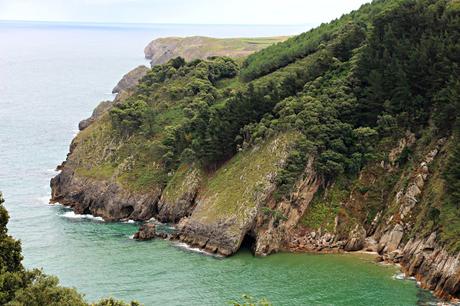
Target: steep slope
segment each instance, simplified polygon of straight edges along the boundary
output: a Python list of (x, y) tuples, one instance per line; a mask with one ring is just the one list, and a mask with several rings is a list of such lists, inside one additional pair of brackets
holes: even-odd
[(73, 207), (78, 212), (92, 213), (110, 220), (129, 219), (146, 220), (154, 216), (163, 222), (177, 223), (177, 231), (172, 237), (223, 255), (234, 254), (245, 240), (251, 243), (256, 255), (266, 255), (280, 250), (327, 252), (370, 250), (380, 253), (383, 260), (401, 263), (406, 274), (415, 276), (428, 288), (445, 298), (458, 298), (460, 294), (460, 144), (460, 80), (460, 2), (451, 0), (382, 0), (364, 5), (361, 9), (332, 22), (251, 55), (240, 65), (225, 56), (189, 62), (176, 58), (149, 71), (136, 87), (124, 92), (72, 141), (71, 151), (58, 176), (51, 181), (53, 200)]

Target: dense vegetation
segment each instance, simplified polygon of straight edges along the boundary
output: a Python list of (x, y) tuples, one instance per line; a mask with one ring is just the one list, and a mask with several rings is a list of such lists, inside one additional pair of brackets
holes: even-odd
[[(432, 224), (430, 229), (440, 231), (444, 242), (453, 250), (458, 250), (460, 186), (459, 112), (460, 81), (460, 2), (456, 0), (377, 0), (341, 18), (249, 56), (240, 67), (234, 60), (222, 57), (186, 62), (181, 58), (174, 59), (164, 65), (154, 67), (125, 102), (117, 104), (110, 112), (110, 118), (100, 125), (101, 130), (110, 125), (115, 128), (113, 134), (123, 141), (122, 149), (110, 155), (98, 169), (108, 177), (118, 175), (117, 168), (124, 170), (119, 180), (144, 188), (154, 184), (164, 188), (180, 165), (193, 164), (211, 173), (241, 151), (260, 146), (269, 139), (283, 133), (295, 131), (299, 134), (293, 142), (284, 167), (276, 178), (275, 200), (288, 200), (295, 183), (302, 177), (307, 162), (313, 158), (316, 171), (328, 187), (338, 180), (352, 182), (365, 167), (387, 159), (388, 150), (409, 131), (427, 143), (445, 136), (449, 144), (449, 159), (436, 168), (442, 175), (437, 193), (442, 194), (435, 206), (428, 204), (426, 217), (419, 219), (419, 224)], [(411, 152), (406, 149), (398, 161), (400, 167), (413, 168)], [(396, 178), (390, 177), (387, 186), (379, 186), (390, 193)], [(370, 203), (371, 212), (366, 218), (371, 221), (379, 205)], [(135, 159), (128, 166), (122, 163), (128, 159)]]
[[(0, 304), (14, 306), (41, 306), (45, 305), (54, 306), (84, 306), (88, 305), (84, 300), (82, 295), (74, 289), (60, 286), (57, 278), (52, 276), (45, 275), (42, 271), (37, 269), (31, 270), (25, 269), (22, 264), (21, 246), (20, 242), (8, 235), (6, 226), (10, 217), (3, 205), (4, 200), (0, 192)], [(128, 304), (111, 299), (105, 299), (90, 305), (97, 306), (128, 306)], [(131, 306), (138, 305), (134, 301)]]

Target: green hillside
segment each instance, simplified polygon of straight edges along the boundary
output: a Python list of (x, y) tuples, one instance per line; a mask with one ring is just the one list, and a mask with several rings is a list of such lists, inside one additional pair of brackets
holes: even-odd
[[(412, 245), (414, 239), (427, 239), (433, 234), (440, 249), (454, 255), (460, 251), (460, 82), (460, 2), (456, 0), (376, 0), (341, 18), (251, 55), (241, 64), (225, 56), (187, 62), (178, 57), (163, 65), (153, 67), (136, 88), (117, 101), (109, 111), (77, 136), (63, 171), (52, 183), (54, 198), (83, 211), (115, 219), (128, 218), (148, 219), (157, 216), (159, 206), (168, 212), (161, 220), (179, 223), (179, 240), (228, 256), (237, 251), (244, 239), (254, 240), (255, 252), (260, 255), (291, 248), (295, 233), (327, 233), (330, 249), (361, 250), (369, 237), (374, 243), (370, 248), (384, 254)], [(456, 281), (439, 282), (434, 273), (423, 271), (432, 278), (431, 289), (447, 290)], [(157, 198), (149, 197), (153, 204), (135, 202), (126, 208), (126, 200), (154, 191)], [(106, 195), (120, 194), (121, 201), (110, 200)], [(413, 266), (412, 274), (427, 267)], [(193, 183), (188, 184), (189, 173), (193, 173)]]

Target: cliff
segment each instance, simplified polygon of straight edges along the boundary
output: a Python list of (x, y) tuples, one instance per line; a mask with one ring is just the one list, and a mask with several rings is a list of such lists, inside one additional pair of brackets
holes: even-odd
[(150, 59), (152, 66), (166, 63), (171, 59), (181, 56), (188, 61), (196, 59), (206, 59), (213, 56), (225, 56), (235, 58), (243, 58), (268, 46), (286, 40), (287, 37), (248, 38), (216, 38), (197, 36), (190, 37), (175, 37), (159, 38), (154, 40), (147, 45), (144, 50), (146, 59)]
[(456, 1), (432, 0), (403, 1), (389, 0), (363, 5), (361, 9), (332, 22), (249, 55), (242, 64), (228, 57), (216, 57), (187, 61), (178, 56), (161, 65), (155, 65), (134, 85), (119, 93), (114, 102), (100, 106), (73, 141), (66, 161), (59, 168), (62, 172), (51, 181), (52, 200), (70, 206), (78, 213), (89, 213), (111, 220), (131, 219), (145, 221), (153, 218), (176, 225), (175, 233), (161, 233), (147, 226), (140, 231), (139, 237), (159, 236), (177, 240), (226, 256), (232, 255), (243, 245), (249, 245), (257, 256), (280, 251), (305, 252), (340, 252), (365, 250), (379, 253), (382, 260), (401, 264), (404, 271), (443, 298), (454, 299), (460, 296), (460, 207), (460, 112), (459, 51), (460, 7)]

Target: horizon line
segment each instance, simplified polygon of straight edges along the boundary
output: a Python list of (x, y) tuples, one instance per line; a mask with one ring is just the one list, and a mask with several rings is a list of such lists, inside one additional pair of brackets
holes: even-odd
[(150, 22), (143, 22), (139, 23), (129, 22), (110, 22), (88, 21), (81, 21), (47, 20), (31, 20), (9, 19), (0, 19), (0, 23), (36, 23), (59, 24), (68, 24), (91, 25), (127, 25), (131, 26), (142, 25), (194, 25), (198, 26), (203, 25), (226, 26), (281, 26), (286, 27), (309, 26), (316, 26), (316, 23), (312, 23), (286, 24), (263, 24), (253, 23), (255, 24), (247, 23), (237, 23), (233, 24), (229, 23), (169, 23), (158, 22), (160, 23)]

